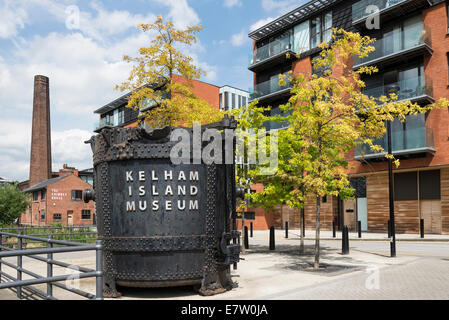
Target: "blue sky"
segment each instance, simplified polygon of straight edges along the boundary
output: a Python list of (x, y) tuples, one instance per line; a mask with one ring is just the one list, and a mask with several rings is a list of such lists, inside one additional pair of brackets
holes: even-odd
[(251, 41), (247, 35), (253, 29), (306, 2), (302, 0), (93, 0), (0, 0), (0, 176), (16, 180), (28, 179), (33, 89), (33, 79), (36, 73), (50, 77), (50, 92), (51, 106), (53, 170), (57, 171), (65, 163), (83, 169), (91, 166), (91, 149), (82, 143), (90, 137), (97, 118), (93, 111), (121, 95), (113, 87), (126, 78), (131, 66), (121, 61), (124, 54), (136, 56), (138, 48), (149, 44), (151, 35), (140, 32), (136, 27), (138, 23), (152, 23), (159, 13), (174, 22), (175, 26), (182, 28), (188, 25), (201, 24), (205, 30), (198, 35), (199, 42), (186, 52), (208, 73), (202, 80), (219, 86), (230, 85), (248, 90), (252, 83), (252, 74), (247, 68), (248, 56), (251, 51)]

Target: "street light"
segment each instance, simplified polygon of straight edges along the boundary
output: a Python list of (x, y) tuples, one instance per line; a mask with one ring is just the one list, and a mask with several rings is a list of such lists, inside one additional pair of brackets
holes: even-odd
[[(394, 208), (394, 201), (393, 178), (393, 165), (391, 157), (393, 153), (392, 152), (391, 126), (391, 121), (387, 119), (387, 129), (388, 151), (388, 163), (389, 185), (389, 198), (390, 220), (391, 237), (390, 244), (390, 249), (391, 257), (396, 257), (396, 240), (395, 231)], [(388, 94), (397, 93), (400, 89), (397, 84), (393, 84), (393, 85), (386, 87), (386, 93)]]

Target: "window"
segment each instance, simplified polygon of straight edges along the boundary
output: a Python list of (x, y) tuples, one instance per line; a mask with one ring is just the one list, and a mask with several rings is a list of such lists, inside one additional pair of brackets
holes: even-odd
[(313, 18), (310, 22), (310, 33), (311, 31), (310, 46), (312, 48), (314, 48), (318, 46), (318, 44), (322, 42), (321, 33), (321, 17), (320, 16)]
[(332, 12), (327, 12), (324, 17), (323, 28), (323, 41), (326, 42), (330, 42), (332, 38), (332, 21), (333, 23), (332, 16)]
[(242, 97), (243, 100), (242, 101), (243, 106), (246, 106), (247, 104), (247, 97)]
[(219, 109), (222, 110), (223, 108), (223, 100), (222, 102), (223, 95), (221, 92), (219, 95)]
[(44, 200), (45, 200), (46, 196), (46, 190), (45, 189), (41, 191), (41, 201)]
[(125, 116), (125, 109), (122, 107), (121, 107), (118, 112), (118, 125), (120, 125), (124, 123), (125, 123), (124, 114)]
[(232, 109), (234, 109), (236, 107), (235, 102), (236, 96), (233, 92), (232, 95)]
[(89, 210), (82, 210), (81, 219), (84, 220), (90, 220), (91, 218), (91, 211)]
[(325, 197), (322, 197), (322, 203), (327, 203), (327, 196), (323, 196)]
[(310, 21), (306, 21), (294, 27), (294, 51), (299, 54), (300, 53), (310, 50)]
[(225, 96), (224, 104), (224, 108), (225, 110), (229, 110), (229, 92), (225, 92), (224, 98)]
[(419, 181), (420, 199), (423, 200), (437, 200), (441, 199), (440, 171), (441, 170), (434, 170), (430, 171), (420, 171)]
[(56, 214), (53, 214), (53, 221), (61, 221), (62, 219), (62, 214), (58, 213), (54, 213)]
[(42, 210), (41, 213), (41, 220), (45, 220), (45, 210)]
[(80, 190), (72, 190), (72, 201), (81, 201), (82, 199), (82, 193), (84, 193)]
[(417, 178), (417, 172), (408, 172), (404, 173), (396, 173), (394, 176), (394, 197), (395, 201), (399, 201), (416, 200), (418, 199)]
[(38, 199), (39, 195), (38, 192), (33, 192), (33, 201), (38, 201)]

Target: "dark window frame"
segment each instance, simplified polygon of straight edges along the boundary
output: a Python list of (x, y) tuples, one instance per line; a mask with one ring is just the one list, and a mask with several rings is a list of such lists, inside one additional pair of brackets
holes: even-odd
[(53, 216), (53, 221), (62, 221), (62, 214), (60, 213), (54, 213)]
[(41, 210), (40, 213), (40, 218), (41, 222), (43, 220), (45, 220), (45, 216), (46, 214), (45, 210)]
[(46, 200), (46, 189), (42, 189), (40, 195), (41, 193), (41, 201)]
[(74, 201), (82, 201), (83, 195), (83, 191), (81, 190), (72, 190), (71, 195), (71, 200)]
[(91, 220), (92, 217), (91, 210), (88, 210), (86, 209), (81, 211), (81, 220)]
[(32, 194), (32, 198), (33, 200), (31, 201), (36, 202), (39, 200), (39, 195), (38, 191), (34, 191)]

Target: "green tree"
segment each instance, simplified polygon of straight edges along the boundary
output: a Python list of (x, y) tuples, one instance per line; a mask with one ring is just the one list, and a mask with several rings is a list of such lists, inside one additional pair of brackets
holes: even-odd
[(18, 188), (17, 184), (5, 184), (0, 187), (0, 223), (5, 225), (13, 223), (16, 219), (20, 218), (21, 215), (26, 209), (30, 204), (29, 197)]
[[(282, 118), (290, 123), (290, 128), (279, 133), (279, 166), (277, 174), (270, 177), (261, 176), (257, 170), (253, 172), (255, 179), (264, 183), (265, 188), (262, 193), (253, 195), (254, 200), (266, 207), (272, 207), (274, 203), (285, 203), (294, 208), (304, 208), (305, 201), (312, 198), (316, 203), (315, 269), (320, 267), (320, 218), (322, 197), (332, 195), (347, 198), (352, 196), (348, 176), (349, 163), (345, 155), (359, 145), (368, 144), (373, 151), (385, 153), (381, 146), (374, 144), (374, 140), (386, 134), (385, 122), (398, 118), (403, 122), (406, 116), (427, 112), (433, 108), (443, 108), (449, 106), (449, 102), (444, 98), (434, 104), (423, 106), (406, 101), (399, 101), (395, 93), (377, 98), (363, 94), (364, 83), (361, 79), (361, 74), (370, 75), (378, 71), (376, 67), (365, 67), (355, 71), (346, 63), (355, 56), (362, 58), (374, 51), (372, 43), (376, 40), (343, 30), (334, 30), (331, 45), (324, 43), (320, 45), (322, 50), (318, 58), (313, 61), (313, 69), (321, 72), (320, 77), (316, 74), (300, 74), (290, 79), (292, 83), (292, 95), (287, 104), (279, 107), (287, 115)], [(280, 76), (280, 85), (285, 84), (285, 78)], [(399, 167), (399, 160), (394, 161)]]
[[(195, 95), (192, 90), (193, 86), (192, 80), (198, 79), (206, 73), (194, 64), (193, 58), (182, 53), (180, 48), (186, 48), (197, 42), (196, 34), (202, 30), (202, 26), (194, 26), (188, 27), (184, 30), (179, 30), (174, 27), (172, 22), (164, 22), (160, 14), (154, 24), (141, 24), (137, 27), (144, 32), (156, 33), (149, 46), (140, 48), (138, 57), (123, 56), (125, 61), (134, 65), (127, 80), (116, 86), (117, 90), (132, 92), (128, 101), (127, 107), (135, 110), (139, 110), (145, 107), (154, 106), (148, 110), (142, 112), (147, 125), (154, 128), (160, 128), (168, 125), (191, 124), (195, 121), (206, 123), (218, 121), (222, 118), (220, 112), (213, 108), (209, 103)], [(177, 75), (182, 77), (180, 80)]]

